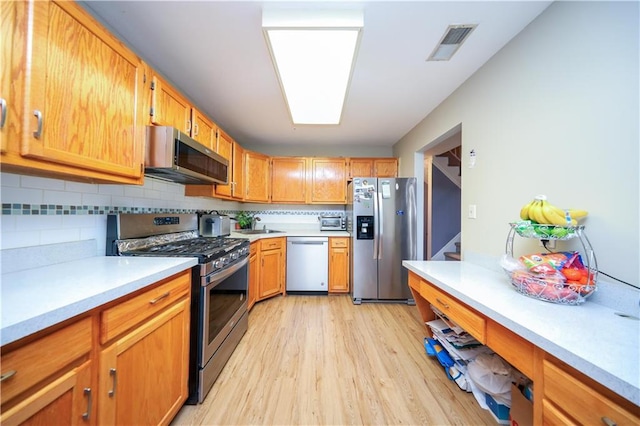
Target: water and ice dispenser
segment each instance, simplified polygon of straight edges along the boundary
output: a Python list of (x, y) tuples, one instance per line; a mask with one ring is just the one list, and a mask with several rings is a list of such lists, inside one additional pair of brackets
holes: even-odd
[(374, 216), (356, 216), (356, 223), (357, 226), (356, 231), (356, 238), (359, 240), (370, 240), (374, 239)]

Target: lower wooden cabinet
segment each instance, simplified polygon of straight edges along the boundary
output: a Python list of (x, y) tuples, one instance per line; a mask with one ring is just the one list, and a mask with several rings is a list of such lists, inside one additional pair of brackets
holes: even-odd
[(262, 300), (266, 298), (280, 294), (284, 294), (285, 290), (286, 256), (286, 237), (279, 237), (260, 240), (259, 267), (258, 300)]
[(154, 284), (137, 294), (120, 299), (86, 313), (85, 317), (63, 326), (57, 325), (17, 342), (2, 347), (1, 366), (1, 405), (0, 424), (5, 425), (115, 425), (169, 424), (187, 399), (190, 316), (190, 269)]
[(543, 376), (541, 388), (542, 398), (542, 423), (552, 425), (582, 424), (587, 425), (640, 425), (640, 407), (636, 406), (615, 394), (590, 378), (548, 354), (543, 354), (542, 371)]
[(248, 309), (250, 310), (256, 302), (258, 294), (259, 272), (259, 265), (258, 256), (260, 243), (259, 241), (255, 241), (250, 244), (249, 267), (248, 297)]
[(6, 351), (3, 347), (1, 363), (2, 373), (1, 383), (2, 412), (0, 416), (0, 424), (5, 425), (30, 424), (51, 424), (55, 420), (56, 424), (78, 425), (95, 423), (95, 406), (93, 402), (96, 397), (95, 386), (92, 382), (90, 354), (92, 345), (92, 318), (86, 318), (53, 332), (47, 333), (28, 344)]
[(99, 365), (99, 424), (168, 424), (177, 413), (188, 395), (189, 337), (190, 320), (189, 309), (190, 275), (187, 271), (164, 281), (158, 286), (111, 308), (101, 311), (103, 338), (110, 329), (124, 330), (101, 347)]
[(349, 257), (350, 243), (350, 238), (332, 237), (329, 240), (329, 280), (328, 289), (329, 293), (349, 293), (350, 263)]

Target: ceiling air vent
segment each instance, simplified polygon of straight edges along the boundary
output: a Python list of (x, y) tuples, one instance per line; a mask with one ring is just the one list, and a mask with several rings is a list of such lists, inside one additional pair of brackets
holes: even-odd
[(453, 55), (467, 38), (471, 32), (475, 29), (477, 25), (470, 24), (468, 25), (450, 25), (434, 50), (428, 58), (427, 61), (443, 61), (450, 60)]

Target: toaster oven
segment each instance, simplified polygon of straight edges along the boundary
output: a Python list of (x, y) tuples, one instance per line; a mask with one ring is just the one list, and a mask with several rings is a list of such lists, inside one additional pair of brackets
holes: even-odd
[(339, 231), (346, 230), (346, 221), (343, 215), (324, 215), (319, 217), (320, 225), (320, 231)]

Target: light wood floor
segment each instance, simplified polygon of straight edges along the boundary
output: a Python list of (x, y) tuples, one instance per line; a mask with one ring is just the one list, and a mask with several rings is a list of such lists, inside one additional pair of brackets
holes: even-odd
[(461, 391), (455, 384), (447, 379), (437, 361), (426, 356), (422, 342), (426, 328), (421, 324), (416, 307), (403, 304), (372, 303), (354, 306), (348, 296), (288, 296), (263, 301), (255, 305), (249, 316), (249, 329), (201, 406), (184, 406), (172, 424), (177, 425), (482, 425), (497, 425), (487, 410), (480, 409), (472, 394)]

